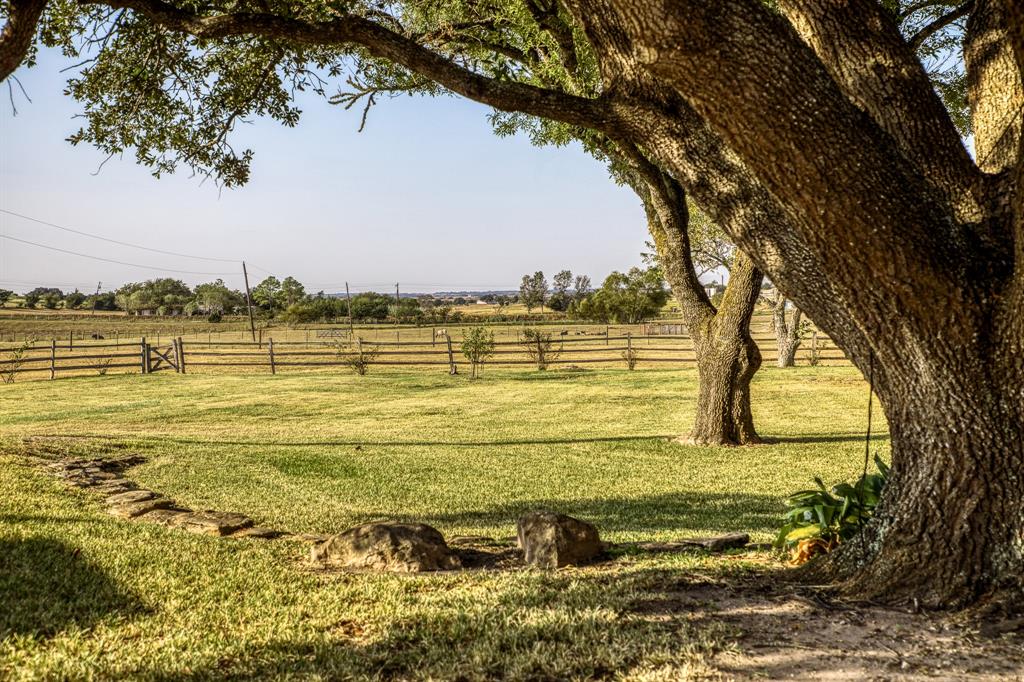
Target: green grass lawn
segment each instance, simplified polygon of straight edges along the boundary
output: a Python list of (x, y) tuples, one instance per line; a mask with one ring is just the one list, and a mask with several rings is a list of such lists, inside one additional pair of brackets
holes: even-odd
[(244, 512), (261, 524), (298, 532), (332, 533), (367, 520), (393, 518), (426, 521), (446, 533), (512, 537), (518, 513), (547, 507), (592, 521), (609, 541), (668, 539), (733, 530), (749, 531), (758, 541), (771, 539), (785, 494), (820, 474), (827, 482), (856, 476), (862, 464), (867, 385), (851, 367), (761, 371), (755, 385), (755, 414), (761, 434), (777, 442), (752, 448), (694, 448), (671, 443), (691, 422), (695, 393), (694, 371), (488, 372), (478, 382), (439, 373), (307, 374), (260, 376), (125, 375), (0, 386), (0, 600), (0, 677), (144, 677), (158, 679), (289, 676), (306, 679), (387, 678), (437, 679), (599, 677), (676, 679), (707, 674), (707, 655), (730, 642), (730, 633), (691, 622), (684, 614), (654, 615), (630, 608), (683, 573), (751, 570), (765, 563), (764, 554), (719, 558), (684, 555), (628, 555), (598, 566), (547, 573), (527, 570), (418, 576), (318, 574), (300, 561), (309, 547), (296, 541), (221, 540), (107, 517), (92, 494), (69, 490), (31, 466), (36, 456), (134, 450), (149, 458), (128, 476), (191, 507)]

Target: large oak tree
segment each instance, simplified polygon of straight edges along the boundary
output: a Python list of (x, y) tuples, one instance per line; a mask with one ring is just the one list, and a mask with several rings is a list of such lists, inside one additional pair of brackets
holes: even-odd
[[(894, 467), (880, 510), (860, 541), (843, 546), (823, 568), (857, 594), (889, 600), (912, 598), (927, 606), (959, 606), (1020, 589), (1024, 549), (1024, 181), (1021, 127), (1024, 102), (1024, 5), (1014, 0), (907, 3), (871, 0), (779, 0), (777, 9), (749, 0), (522, 0), (552, 12), (570, 25), (576, 56), (599, 75), (595, 89), (582, 91), (520, 81), (492, 63), (437, 47), (437, 38), (407, 28), (401, 4), (349, 2), (102, 0), (8, 0), (6, 26), (0, 37), (0, 77), (29, 57), (38, 38), (73, 52), (84, 39), (96, 58), (71, 82), (71, 92), (85, 102), (89, 125), (76, 137), (113, 153), (129, 146), (160, 172), (182, 162), (231, 182), (244, 180), (249, 155), (232, 152), (226, 135), (240, 115), (268, 114), (294, 124), (289, 87), (321, 88), (355, 59), (390, 64), (413, 83), (419, 78), (505, 111), (521, 112), (592, 131), (650, 161), (672, 188), (687, 192), (775, 284), (837, 342), (866, 374), (870, 365), (890, 426)], [(962, 50), (975, 154), (971, 155), (915, 49), (955, 22), (965, 22)], [(910, 38), (899, 30), (909, 3), (936, 13)], [(560, 37), (548, 30), (543, 51), (558, 55)], [(466, 0), (466, 10), (488, 6), (488, 0)]]

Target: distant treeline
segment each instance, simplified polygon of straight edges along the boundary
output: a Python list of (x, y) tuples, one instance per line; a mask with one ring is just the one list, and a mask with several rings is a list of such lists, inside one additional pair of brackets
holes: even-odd
[[(486, 294), (476, 297), (437, 297), (428, 294), (401, 298), (374, 292), (359, 293), (351, 296), (351, 318), (358, 321), (398, 321), (408, 323), (443, 323), (460, 321), (464, 315), (454, 307), (481, 302), (499, 307), (489, 318), (505, 321), (531, 319), (534, 308), (558, 311), (573, 319), (600, 322), (635, 323), (657, 315), (669, 297), (658, 268), (634, 268), (626, 273), (612, 272), (599, 289), (592, 289), (587, 276), (574, 277), (567, 269), (555, 276), (553, 290), (541, 271), (525, 276), (518, 295)], [(70, 309), (126, 312), (131, 315), (204, 316), (211, 321), (218, 321), (223, 315), (244, 314), (246, 309), (245, 293), (229, 287), (220, 279), (191, 288), (178, 279), (161, 278), (126, 284), (114, 291), (88, 295), (77, 290), (67, 293), (53, 287), (38, 287), (21, 295), (19, 301), (13, 291), (0, 289), (0, 306), (11, 302), (20, 307), (51, 310)], [(270, 276), (250, 290), (254, 312), (263, 318), (275, 318), (289, 324), (336, 321), (350, 317), (349, 299), (323, 293), (309, 294), (295, 277), (278, 278)], [(507, 307), (517, 302), (526, 306), (527, 315), (510, 314)]]

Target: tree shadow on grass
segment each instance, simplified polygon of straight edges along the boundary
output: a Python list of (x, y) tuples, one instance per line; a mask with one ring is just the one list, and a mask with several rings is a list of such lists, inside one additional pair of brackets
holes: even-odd
[[(416, 595), (384, 622), (363, 626), (356, 614), (312, 635), (246, 644), (228, 655), (220, 654), (201, 665), (189, 665), (186, 672), (168, 667), (137, 671), (140, 677), (169, 682), (173, 680), (317, 678), (352, 680), (529, 680), (608, 679), (641, 666), (648, 660), (664, 661), (688, 647), (696, 648), (694, 632), (683, 619), (669, 624), (634, 618), (609, 618), (607, 609), (629, 605), (621, 595), (644, 587), (649, 580), (645, 571), (615, 576), (574, 571), (566, 574), (550, 572), (526, 574), (509, 586), (493, 585), (489, 593), (496, 599), (476, 609), (457, 594), (450, 600), (437, 597), (437, 585), (430, 575), (409, 576), (407, 581), (423, 586), (423, 595)], [(171, 658), (159, 664), (175, 666)]]
[[(854, 442), (862, 444), (865, 440), (865, 433), (843, 433), (841, 434), (808, 434), (792, 436), (768, 436), (764, 438), (766, 444), (792, 443), (797, 444), (836, 443)], [(871, 438), (872, 444), (882, 441), (888, 442), (889, 434), (884, 433), (872, 433)]]
[(968, 636), (935, 615), (823, 600), (815, 591), (756, 577), (654, 568), (627, 568), (621, 571), (578, 569), (568, 572), (533, 572), (508, 585), (492, 584), (487, 603), (476, 609), (456, 590), (451, 601), (438, 597), (438, 585), (430, 575), (408, 576), (408, 584), (423, 586), (421, 592), (408, 588), (403, 606), (381, 622), (361, 623), (356, 613), (314, 633), (241, 644), (230, 651), (219, 651), (200, 662), (183, 664), (168, 656), (151, 668), (134, 671), (137, 676), (162, 682), (210, 680), (315, 679), (372, 680), (535, 680), (649, 678), (664, 679), (872, 679), (902, 676), (949, 679), (1015, 679), (1023, 660), (1019, 638), (997, 640)]
[[(372, 447), (483, 447), (537, 445), (565, 445), (591, 443), (602, 443), (668, 441), (676, 436), (671, 434), (649, 435), (633, 435), (598, 437), (585, 437), (478, 440), (405, 440), (395, 441), (364, 439), (328, 439), (324, 440), (210, 439), (168, 436), (136, 436), (91, 434), (73, 436), (82, 439), (129, 439), (144, 442), (152, 442), (212, 446), (333, 447), (361, 446)], [(52, 437), (48, 435), (36, 435), (37, 438)]]
[[(466, 527), (507, 526), (511, 535), (515, 535), (515, 520), (526, 511), (547, 510), (570, 515), (594, 524), (600, 532), (628, 532), (642, 535), (656, 533), (674, 532), (688, 536), (718, 532), (775, 532), (779, 527), (784, 509), (781, 499), (773, 496), (743, 493), (722, 493), (679, 491), (659, 495), (569, 499), (556, 498), (516, 500), (484, 509), (444, 514), (421, 514), (400, 520), (418, 521), (443, 528)], [(386, 514), (371, 513), (361, 515), (362, 522), (386, 518)]]
[(101, 569), (81, 556), (78, 549), (53, 538), (32, 537), (24, 539), (0, 538), (0, 640), (12, 635), (33, 635), (49, 637), (71, 627), (88, 628), (109, 615), (138, 613), (144, 609), (138, 598), (124, 590)]

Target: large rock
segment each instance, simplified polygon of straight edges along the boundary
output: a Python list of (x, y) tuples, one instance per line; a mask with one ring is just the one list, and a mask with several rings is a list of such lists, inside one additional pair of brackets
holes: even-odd
[(351, 569), (375, 570), (398, 572), (416, 572), (461, 569), (461, 562), (448, 546), (440, 532), (428, 525), (416, 523), (374, 522), (352, 528), (332, 537), (312, 549), (312, 560), (329, 565)]
[(528, 512), (517, 520), (518, 545), (523, 551), (525, 560), (528, 564), (545, 568), (554, 568), (585, 563), (593, 559), (602, 552), (602, 545), (597, 530), (593, 525), (569, 516), (548, 511)]

